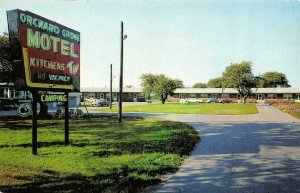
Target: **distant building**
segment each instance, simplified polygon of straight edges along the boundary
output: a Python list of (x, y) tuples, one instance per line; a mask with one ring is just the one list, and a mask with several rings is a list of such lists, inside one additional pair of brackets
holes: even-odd
[[(167, 101), (170, 102), (178, 102), (182, 99), (199, 99), (205, 101), (211, 98), (220, 98), (229, 99), (233, 102), (242, 102), (242, 98), (236, 89), (232, 88), (227, 88), (223, 90), (223, 94), (221, 88), (177, 88), (172, 96), (168, 96)], [(288, 88), (253, 88), (252, 90), (253, 94), (247, 98), (247, 102), (252, 103), (263, 103), (286, 102), (291, 102), (300, 101), (300, 88), (294, 88), (290, 87)], [(69, 93), (69, 106), (74, 107), (78, 106), (81, 100), (92, 98), (97, 99), (99, 98), (110, 99), (110, 88), (81, 87), (81, 93)], [(30, 91), (17, 91), (10, 85), (2, 85), (0, 88), (0, 107), (6, 105), (13, 105), (17, 102), (21, 100), (31, 100), (32, 97)], [(141, 94), (142, 88), (123, 88), (123, 102), (146, 102), (145, 97)], [(119, 90), (113, 87), (112, 98), (114, 102), (119, 101)], [(49, 107), (55, 107), (62, 104), (54, 102), (48, 104)]]
[[(110, 99), (110, 88), (105, 88), (87, 87), (83, 87), (80, 89), (83, 97), (85, 99), (93, 98), (98, 99), (102, 98), (106, 99)], [(123, 88), (123, 98), (122, 98), (124, 102), (145, 102), (145, 98), (144, 97), (141, 93), (141, 88)], [(119, 101), (119, 89), (115, 88), (113, 88), (112, 91), (112, 98), (115, 102)]]
[[(236, 89), (232, 88), (225, 88), (222, 93), (222, 88), (179, 88), (175, 90), (173, 95), (168, 97), (168, 102), (179, 102), (180, 99), (191, 99), (195, 98), (199, 99), (222, 98), (229, 99), (233, 102), (240, 102), (242, 98)], [(295, 102), (295, 100), (300, 100), (300, 88), (294, 88), (291, 87), (287, 88), (252, 88), (252, 95), (247, 98), (247, 102), (254, 103), (259, 102), (263, 103), (284, 102)]]

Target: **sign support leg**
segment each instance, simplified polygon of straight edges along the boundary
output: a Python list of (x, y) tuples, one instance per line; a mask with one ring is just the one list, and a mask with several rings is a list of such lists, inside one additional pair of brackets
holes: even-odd
[(33, 91), (32, 94), (33, 98), (32, 105), (32, 153), (33, 155), (37, 155), (37, 96), (38, 98), (37, 93), (37, 91)]
[(65, 103), (65, 145), (69, 145), (69, 105), (68, 103), (69, 99), (68, 92), (66, 92), (67, 100)]

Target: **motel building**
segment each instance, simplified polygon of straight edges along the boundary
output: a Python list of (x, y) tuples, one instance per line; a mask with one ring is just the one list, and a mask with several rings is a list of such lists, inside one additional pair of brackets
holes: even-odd
[[(178, 102), (182, 99), (203, 99), (203, 101), (207, 100), (210, 98), (220, 98), (229, 99), (233, 102), (242, 102), (242, 98), (236, 89), (232, 88), (228, 88), (224, 89), (222, 94), (222, 88), (179, 88), (175, 90), (173, 95), (168, 97), (168, 102)], [(300, 102), (300, 88), (294, 88), (288, 87), (290, 88), (252, 88), (252, 95), (247, 98), (247, 103), (266, 103), (268, 104), (276, 102)]]
[[(81, 90), (81, 95), (82, 95), (84, 99), (88, 99), (92, 98), (95, 99), (99, 99), (101, 98), (109, 100), (110, 98), (110, 88), (106, 88), (88, 87), (81, 87), (80, 92)], [(145, 98), (144, 97), (141, 93), (141, 88), (128, 88), (124, 87), (123, 90), (122, 101), (125, 102), (145, 102)], [(119, 89), (117, 88), (113, 88), (112, 91), (112, 102), (116, 102), (119, 101)]]
[[(182, 99), (186, 99), (187, 102), (191, 99), (198, 99), (203, 102), (205, 102), (210, 98), (222, 98), (229, 99), (233, 102), (242, 102), (242, 98), (236, 89), (231, 88), (227, 88), (223, 90), (223, 95), (221, 88), (179, 88), (175, 90), (173, 95), (168, 97), (167, 102), (178, 102)], [(295, 102), (300, 102), (300, 88), (253, 88), (252, 90), (253, 94), (247, 98), (247, 103), (264, 103), (268, 104), (278, 102), (284, 103)], [(81, 92), (69, 92), (69, 107), (77, 107), (82, 99), (89, 99), (91, 98), (98, 99), (102, 98), (110, 100), (110, 89), (108, 88), (84, 87), (86, 88), (80, 88)], [(2, 104), (12, 104), (14, 100), (31, 100), (32, 98), (31, 93), (27, 91), (15, 91), (12, 85), (6, 85), (0, 87), (0, 101)], [(142, 88), (123, 88), (123, 102), (144, 102), (146, 101), (144, 97), (141, 93)], [(116, 88), (112, 88), (112, 96), (113, 102), (119, 102), (119, 90)], [(63, 104), (55, 102), (47, 103), (49, 108), (56, 107)], [(64, 94), (57, 92), (47, 92), (50, 94)]]
[[(291, 88), (253, 88), (252, 91), (253, 94), (247, 98), (247, 103), (266, 103), (268, 104), (276, 102), (280, 102), (284, 103), (289, 102), (300, 102), (300, 88)], [(168, 97), (167, 102), (178, 102), (182, 99), (201, 99), (204, 103), (210, 98), (222, 98), (222, 88), (179, 88), (175, 90), (173, 95)], [(110, 99), (110, 88), (98, 88), (94, 87), (92, 88), (81, 88), (81, 94), (85, 99), (94, 98), (94, 99), (99, 98)], [(146, 101), (144, 97), (141, 93), (142, 88), (123, 88), (123, 102), (144, 102)], [(223, 90), (223, 98), (229, 99), (233, 102), (242, 102), (242, 98), (236, 89), (232, 88), (227, 88)], [(112, 93), (113, 97), (112, 98), (116, 103), (119, 99), (119, 92), (117, 88), (113, 88)]]

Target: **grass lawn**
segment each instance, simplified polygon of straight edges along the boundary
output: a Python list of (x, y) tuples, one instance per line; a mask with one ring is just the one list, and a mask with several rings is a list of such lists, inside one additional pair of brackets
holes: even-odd
[[(238, 104), (234, 103), (228, 104), (222, 104), (218, 103), (212, 104), (203, 103), (197, 104), (187, 104), (171, 103), (167, 103), (165, 104), (151, 104), (132, 106), (125, 106), (122, 108), (124, 112), (137, 112), (160, 113), (167, 113), (190, 114), (217, 114), (224, 115), (247, 114), (253, 114), (258, 112), (256, 107), (255, 104)], [(105, 108), (98, 108), (93, 110), (112, 112), (116, 112), (119, 110), (116, 108), (111, 109)]]
[(14, 118), (1, 118), (0, 129), (0, 192), (99, 192), (140, 192), (147, 186), (159, 183), (163, 175), (176, 171), (182, 160), (193, 148), (199, 140), (199, 136), (193, 127), (182, 123), (162, 120), (157, 118), (141, 118), (125, 117), (123, 123), (119, 125), (114, 117), (102, 117), (89, 120), (70, 121), (70, 135), (71, 145), (63, 146), (64, 137), (63, 120), (38, 120), (38, 156), (31, 155), (31, 121)]

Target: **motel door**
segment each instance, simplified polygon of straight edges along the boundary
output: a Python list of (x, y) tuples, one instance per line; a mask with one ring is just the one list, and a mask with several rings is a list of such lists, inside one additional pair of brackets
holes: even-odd
[(133, 96), (133, 102), (137, 102), (137, 93), (134, 93)]
[(115, 92), (113, 95), (113, 101), (118, 101), (117, 96), (117, 94)]
[(263, 102), (264, 98), (264, 95), (262, 94), (257, 94), (256, 97), (257, 102)]

